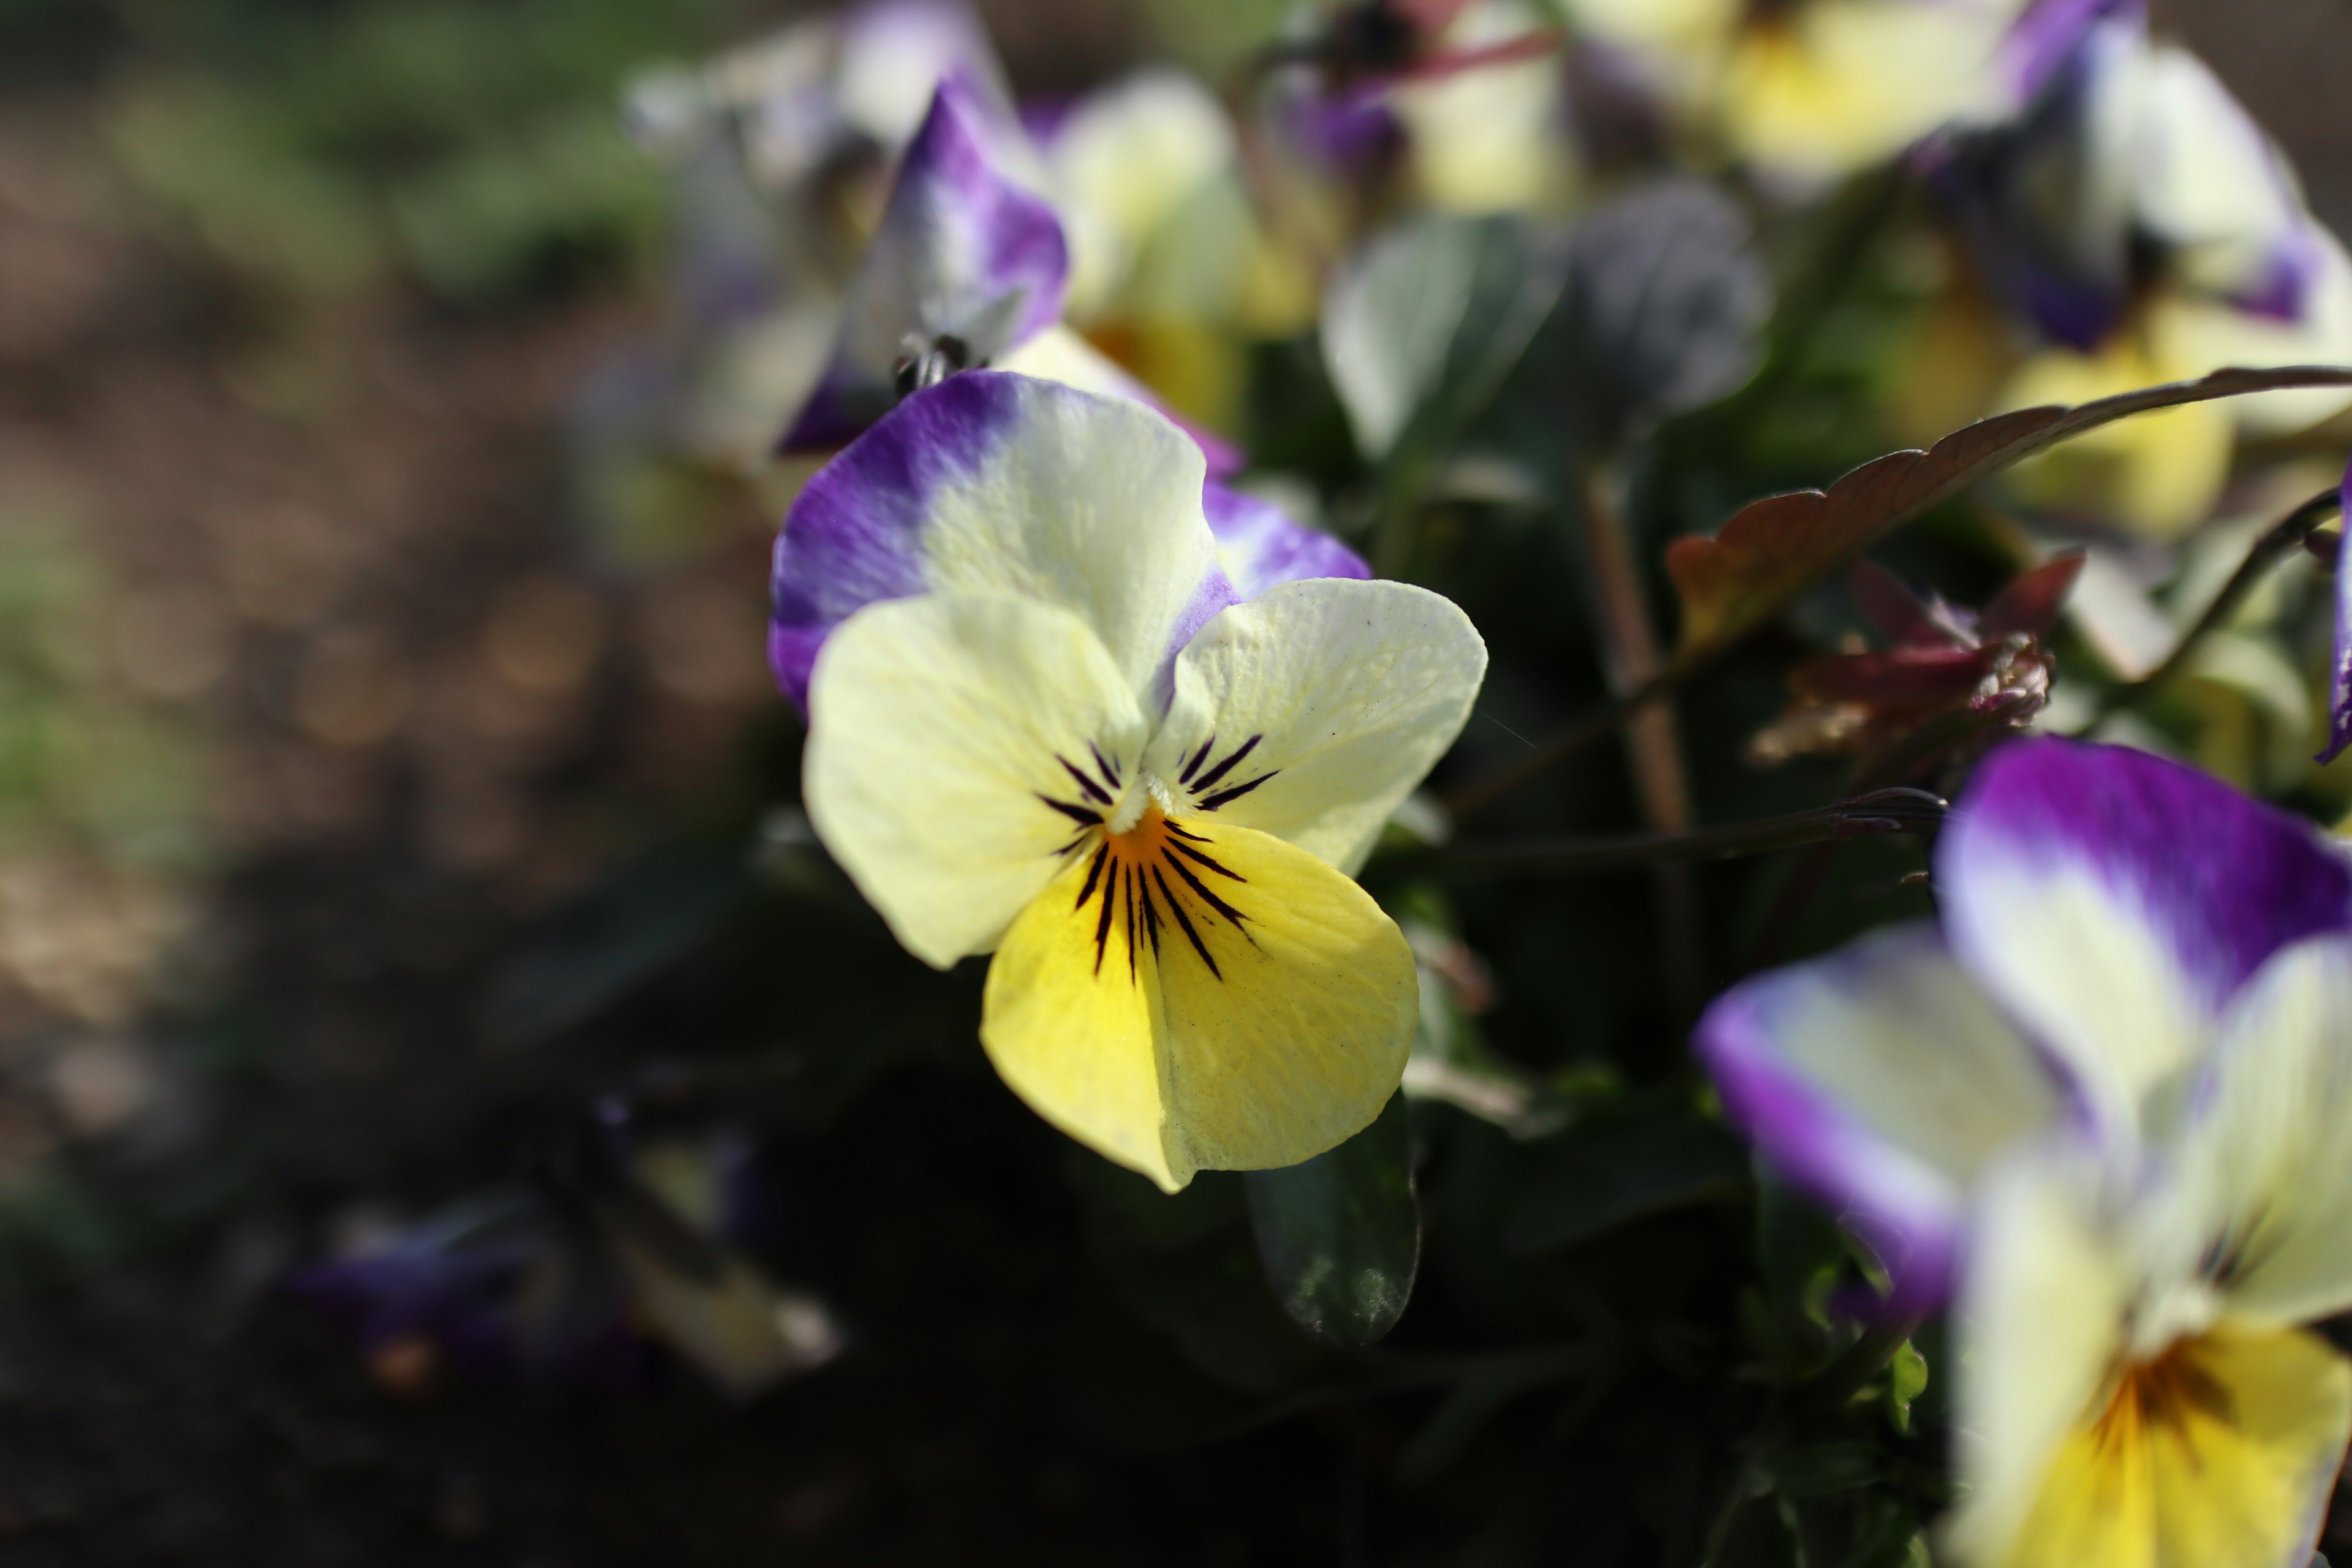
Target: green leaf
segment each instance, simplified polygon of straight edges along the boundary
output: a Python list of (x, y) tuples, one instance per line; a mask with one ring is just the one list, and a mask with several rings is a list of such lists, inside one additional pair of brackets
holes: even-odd
[(1321, 340), (1328, 374), (1347, 412), (1360, 451), (1374, 460), (1386, 454), (1443, 382), (1454, 343), (1468, 310), (1486, 237), (1482, 224), (1466, 218), (1432, 216), (1399, 226), (1374, 239), (1352, 266), (1334, 281), (1324, 304)]
[(1885, 1396), (1889, 1418), (1897, 1431), (1907, 1434), (1910, 1429), (1910, 1407), (1929, 1384), (1929, 1368), (1926, 1357), (1907, 1340), (1896, 1351), (1888, 1364), (1888, 1383)]
[(1386, 1336), (1411, 1297), (1420, 1255), (1420, 1215), (1412, 1171), (1410, 1125), (1404, 1097), (1399, 1092), (1370, 1126), (1331, 1151), (1295, 1166), (1247, 1174), (1248, 1206), (1261, 1265), (1267, 1283), (1291, 1320), (1318, 1342), (1336, 1348), (1362, 1348)]
[(1719, 1125), (1684, 1117), (1650, 1119), (1568, 1139), (1549, 1168), (1535, 1177), (1504, 1232), (1507, 1244), (1522, 1254), (1574, 1245), (1644, 1215), (1738, 1196), (1748, 1182), (1748, 1158), (1736, 1139)]

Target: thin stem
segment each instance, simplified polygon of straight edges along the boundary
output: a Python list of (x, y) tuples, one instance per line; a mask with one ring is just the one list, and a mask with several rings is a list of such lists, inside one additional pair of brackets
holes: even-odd
[(1560, 837), (1404, 852), (1381, 857), (1372, 869), (1382, 875), (1421, 875), (1451, 881), (1591, 875), (1674, 863), (1688, 864), (1747, 857), (1874, 834), (1932, 832), (1941, 822), (1947, 803), (1927, 791), (1893, 787), (1863, 795), (1829, 805), (1746, 823), (1693, 831), (1586, 837)]
[[(1606, 670), (1612, 688), (1621, 692), (1640, 688), (1656, 675), (1662, 664), (1659, 642), (1636, 558), (1625, 505), (1625, 483), (1616, 465), (1604, 459), (1583, 467), (1579, 510), (1586, 553), (1597, 591)], [(1679, 834), (1690, 828), (1693, 815), (1691, 791), (1672, 705), (1662, 697), (1632, 713), (1625, 727), (1629, 759), (1644, 817), (1652, 830)], [(1695, 883), (1686, 863), (1661, 864), (1654, 877), (1670, 992), (1679, 1011), (1695, 1011), (1703, 982)]]
[(2231, 617), (2263, 576), (2281, 561), (2296, 552), (2315, 531), (2341, 512), (2341, 492), (2331, 489), (2305, 501), (2255, 542), (2232, 575), (2159, 665), (2137, 680), (2110, 689), (2088, 730), (2164, 685), (2190, 664), (2200, 639)]

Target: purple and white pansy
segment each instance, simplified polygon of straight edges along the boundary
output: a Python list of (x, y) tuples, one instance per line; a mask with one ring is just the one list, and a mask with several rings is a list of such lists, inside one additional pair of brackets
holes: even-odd
[(1007, 372), (971, 371), (916, 392), (816, 474), (789, 510), (773, 552), (769, 659), (782, 690), (804, 708), (817, 651), (840, 623), (868, 604), (942, 590), (1007, 591), (1068, 605), (1122, 640), (1158, 639), (1150, 648), (1113, 646), (1113, 654), (1160, 671), (1209, 616), (1280, 584), (1315, 578), (1369, 578), (1369, 568), (1339, 541), (1294, 522), (1274, 504), (1212, 484), (1198, 444), (1165, 440), (1172, 426), (1143, 406)]
[(2352, 1363), (2304, 1326), (2352, 1303), (2352, 860), (2310, 827), (2180, 765), (2131, 750), (2046, 739), (2019, 742), (1984, 763), (1937, 847), (1941, 924), (1885, 931), (1827, 959), (1758, 977), (1722, 997), (1702, 1020), (1697, 1039), (1730, 1111), (1772, 1163), (1839, 1212), (1886, 1265), (1898, 1319), (1956, 1300), (1956, 1460), (1965, 1495), (1942, 1525), (1944, 1554), (1967, 1568), (2062, 1568), (2078, 1563), (2246, 1563), (2291, 1568), (2308, 1561), (2352, 1428)]
[(853, 284), (835, 353), (816, 390), (783, 441), (786, 450), (823, 449), (841, 445), (874, 423), (908, 390), (905, 374), (937, 355), (940, 374), (992, 363), (1059, 320), (1070, 259), (1060, 224), (1045, 198), (1010, 175), (1020, 128), (993, 121), (975, 87), (958, 73), (940, 80), (928, 113), (907, 152), (878, 229)]
[(2315, 936), (2352, 941), (2352, 867), (2308, 826), (2185, 767), (2130, 750), (2040, 738), (2008, 746), (1983, 764), (1938, 844), (1934, 872), (1942, 921), (1881, 933), (1819, 961), (1768, 973), (1735, 987), (1706, 1012), (1696, 1041), (1732, 1116), (1772, 1163), (1844, 1217), (1883, 1260), (1901, 1306), (1922, 1310), (1944, 1299), (1954, 1283), (1973, 1193), (1986, 1167), (2005, 1152), (2046, 1137), (2082, 1137), (2121, 1166), (2136, 1166), (2186, 1082), (2206, 1065), (2241, 994), (2275, 955)]
[[(1073, 263), (1063, 216), (1039, 189), (1046, 177), (1026, 131), (971, 77), (954, 71), (940, 81), (926, 117), (905, 153), (880, 225), (852, 281), (834, 353), (812, 395), (782, 438), (783, 452), (813, 452), (836, 448), (867, 428), (908, 392), (971, 367), (1011, 369), (1160, 407), (1152, 392), (1061, 323)], [(1191, 430), (1216, 474), (1239, 468), (1240, 454), (1209, 431)]]

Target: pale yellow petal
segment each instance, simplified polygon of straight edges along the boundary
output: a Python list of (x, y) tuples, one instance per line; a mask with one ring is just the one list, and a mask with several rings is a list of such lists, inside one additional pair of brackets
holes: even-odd
[(2196, 1255), (2216, 1258), (2231, 1313), (2286, 1327), (2352, 1308), (2352, 940), (2332, 935), (2306, 941), (2273, 956), (2236, 1000), (2212, 1057), (2211, 1079), (2196, 1094), (2182, 1139), (2180, 1208), (2162, 1211), (2163, 1225)]
[(990, 968), (982, 1038), (1003, 1079), (1047, 1121), (1098, 1152), (1176, 1191), (1199, 1169), (1258, 1169), (1289, 1165), (1326, 1151), (1370, 1122), (1401, 1080), (1419, 998), (1411, 952), (1397, 927), (1360, 889), (1307, 854), (1267, 836), (1197, 818), (1167, 821), (1156, 812), (1071, 865), (1016, 921)]
[(950, 594), (885, 602), (857, 612), (829, 638), (816, 663), (810, 693), (811, 731), (803, 764), (806, 806), (823, 841), (911, 952), (940, 968), (992, 946), (1008, 923), (1055, 877), (1083, 824), (1055, 800), (1082, 813), (1095, 805), (1071, 772), (1131, 766), (1140, 753), (1145, 724), (1129, 682), (1084, 619), (1056, 605), (1012, 597)]
[(1486, 647), (1465, 614), (1443, 596), (1400, 583), (1319, 579), (1280, 585), (1210, 620), (1177, 660), (1175, 700), (1146, 758), (1149, 768), (1216, 821), (1273, 834), (1347, 871), (1360, 865), (1390, 815), (1451, 746), (1468, 715), (1486, 671)]
[(1830, 180), (1889, 157), (1945, 123), (1983, 117), (2000, 106), (2006, 88), (1998, 68), (2000, 45), (2011, 19), (2003, 6), (1991, 4), (1890, 4), (1884, 0), (1814, 0), (1787, 19), (1751, 26), (1732, 58), (1722, 91), (1727, 127), (1734, 147), (1769, 170), (1808, 180)]
[[(2157, 538), (2175, 538), (2210, 516), (2228, 478), (2237, 439), (2231, 416), (2221, 403), (2203, 403), (2134, 416), (2079, 436), (2012, 468), (2010, 482), (2033, 504), (2123, 526)], [(2137, 333), (2126, 333), (2091, 355), (2052, 348), (2022, 365), (1996, 400), (2000, 409), (2076, 404), (2202, 373), (2149, 352)]]

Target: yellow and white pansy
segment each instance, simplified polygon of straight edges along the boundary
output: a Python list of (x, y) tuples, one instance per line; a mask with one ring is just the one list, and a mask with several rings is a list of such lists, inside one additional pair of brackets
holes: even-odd
[(2352, 1363), (2303, 1325), (2352, 1308), (2352, 864), (2310, 828), (2183, 767), (2137, 752), (2049, 740), (2013, 743), (1982, 767), (1937, 847), (1940, 925), (1883, 933), (1830, 958), (1747, 981), (1711, 1006), (1697, 1038), (1729, 1110), (1777, 1166), (1833, 1207), (1888, 1266), (1898, 1312), (1956, 1298), (1959, 1503), (1944, 1527), (1951, 1559), (1970, 1568), (2305, 1568), (2352, 1431)]
[[(2122, 8), (2044, 41), (2059, 53), (2048, 91), (2013, 128), (1944, 149), (1934, 182), (1969, 241), (1977, 275), (2032, 340), (1990, 397), (1995, 410), (2088, 401), (2151, 384), (2194, 379), (2223, 367), (2338, 363), (2352, 356), (2352, 256), (2306, 209), (2288, 163), (2208, 68), (2186, 50), (2153, 39), (2137, 8)], [(2352, 399), (2327, 388), (2275, 393), (2170, 410), (2106, 426), (2021, 466), (2011, 480), (2021, 496), (2046, 511), (2164, 538), (2178, 536), (2212, 515), (2242, 440), (2290, 435), (2334, 416)], [(1954, 381), (1953, 365), (1919, 363), (1922, 381)], [(1978, 317), (1977, 342), (2000, 339), (2000, 323)]]
[(1406, 584), (1322, 577), (1275, 582), (1242, 603), (1203, 512), (1203, 458), (1191, 439), (1143, 406), (1009, 374), (971, 372), (912, 395), (811, 483), (779, 538), (777, 665), (787, 684), (807, 668), (806, 806), (824, 841), (912, 952), (937, 966), (991, 952), (981, 1037), (1005, 1081), (1048, 1121), (1172, 1191), (1202, 1168), (1266, 1169), (1310, 1158), (1368, 1125), (1398, 1086), (1417, 1013), (1412, 955), (1393, 921), (1350, 879), (1389, 815), (1453, 742), (1484, 676), (1485, 647), (1465, 616), (1443, 597)]
[(1818, 185), (1891, 157), (1940, 127), (1997, 119), (2013, 108), (2018, 97), (2016, 64), (2008, 44), (2024, 0), (1791, 0), (1768, 5), (1747, 0), (1566, 0), (1570, 16), (1585, 37), (1624, 54), (1661, 96), (1769, 178), (1801, 188)]

